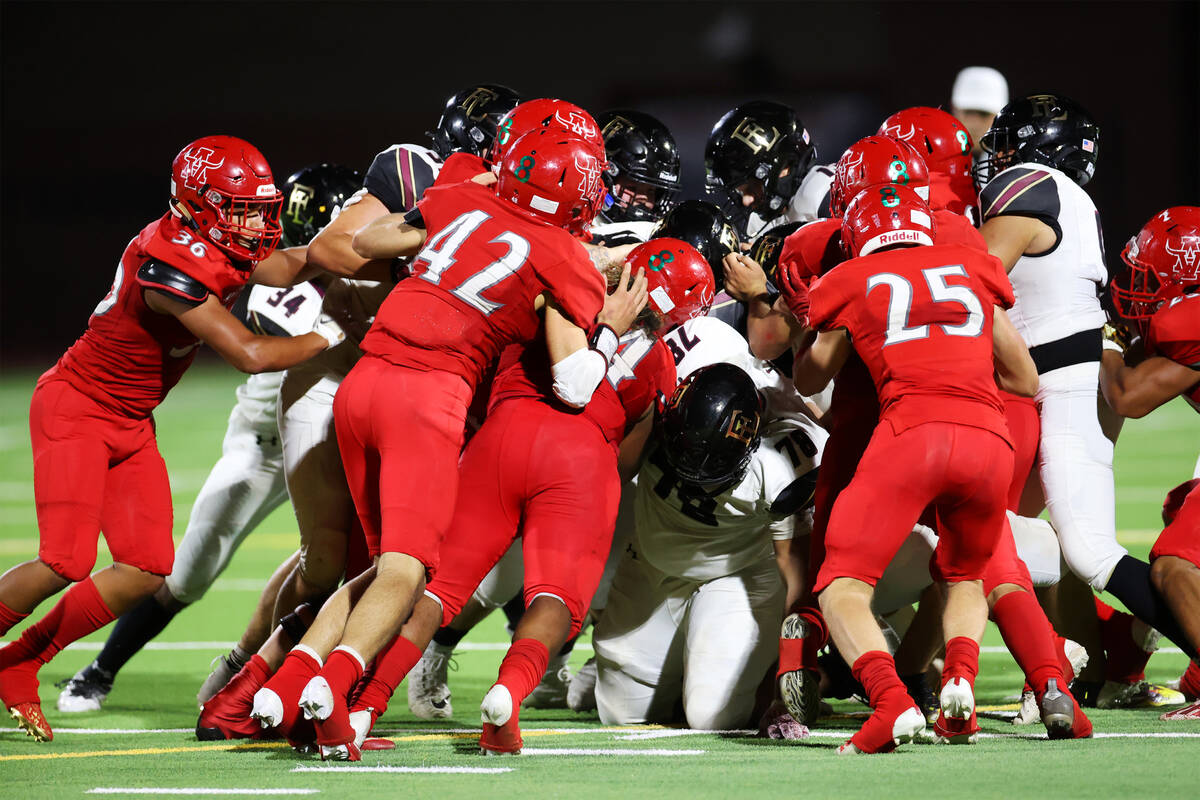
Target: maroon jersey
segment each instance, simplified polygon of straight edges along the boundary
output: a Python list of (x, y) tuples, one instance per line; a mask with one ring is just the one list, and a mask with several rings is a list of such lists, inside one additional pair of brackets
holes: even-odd
[(464, 152), (456, 152), (447, 157), (443, 163), (434, 183), (435, 187), (467, 181), (480, 174), (489, 171), (482, 158), (473, 154)]
[(411, 276), (398, 283), (381, 306), (376, 321), (361, 345), (362, 350), (399, 366), (452, 372), (462, 376), (474, 389), (482, 373), (506, 345), (533, 340), (540, 320), (533, 306), (536, 297), (547, 290), (574, 323), (589, 329), (603, 305), (604, 281), (579, 243), (566, 230), (532, 220), (488, 188), (469, 182), (428, 189), (417, 207), (429, 231), (424, 249), (412, 261)]
[[(608, 442), (615, 447), (620, 444), (629, 427), (649, 409), (659, 395), (669, 396), (676, 384), (675, 363), (666, 344), (639, 331), (631, 331), (620, 339), (617, 355), (586, 407), (580, 413), (599, 427)], [(548, 353), (543, 342), (539, 340), (524, 346), (511, 346), (502, 354), (489, 405), (489, 412), (506, 399), (533, 398), (555, 403)]]
[[(201, 342), (175, 317), (148, 309), (142, 292), (150, 287), (194, 305), (205, 298), (196, 295), (206, 289), (229, 308), (252, 272), (236, 268), (224, 253), (201, 239), (169, 213), (143, 229), (127, 246), (118, 265), (112, 288), (90, 316), (87, 329), (49, 373), (67, 379), (78, 390), (115, 413), (132, 418), (145, 418), (158, 406), (191, 363)], [(177, 280), (158, 280), (142, 268), (155, 263), (171, 268), (203, 286), (184, 286)]]
[(1151, 318), (1145, 343), (1147, 354), (1162, 356), (1196, 371), (1197, 383), (1184, 395), (1195, 410), (1200, 411), (1200, 294), (1189, 294), (1165, 302)]
[(1009, 308), (1014, 301), (1011, 285), (998, 258), (961, 245), (935, 245), (882, 252), (847, 261), (815, 283), (811, 293), (810, 322), (823, 331), (844, 327), (874, 380), (880, 401), (881, 418), (890, 421), (896, 433), (928, 421), (952, 422), (988, 429), (1008, 440), (1007, 427), (995, 379), (991, 329), (994, 304)]

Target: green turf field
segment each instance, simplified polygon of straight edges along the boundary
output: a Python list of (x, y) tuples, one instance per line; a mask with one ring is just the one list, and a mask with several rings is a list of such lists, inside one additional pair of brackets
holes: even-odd
[[(490, 619), (470, 635), (451, 675), (455, 720), (439, 727), (410, 716), (401, 692), (379, 727), (397, 739), (395, 751), (367, 754), (361, 765), (323, 765), (271, 742), (238, 746), (197, 742), (191, 732), (197, 716), (194, 695), (215, 657), (237, 638), (267, 574), (297, 545), (294, 520), (285, 506), (252, 535), (207, 597), (176, 620), (153, 645), (128, 663), (102, 713), (67, 715), (55, 711), (55, 682), (69, 677), (94, 656), (107, 630), (68, 649), (41, 672), (43, 705), (57, 736), (51, 744), (38, 744), (12, 729), (0, 728), (0, 782), (13, 798), (72, 797), (90, 792), (131, 796), (192, 789), (191, 794), (323, 794), (328, 796), (497, 797), (765, 797), (797, 794), (844, 798), (939, 796), (947, 791), (974, 798), (1053, 797), (1193, 796), (1200, 771), (1200, 723), (1160, 723), (1157, 711), (1091, 711), (1098, 738), (1081, 742), (1046, 742), (1041, 729), (1018, 728), (1000, 719), (980, 719), (987, 736), (972, 748), (909, 745), (896, 754), (868, 758), (840, 758), (834, 750), (860, 722), (849, 715), (865, 711), (854, 703), (837, 703), (838, 717), (822, 721), (812, 738), (798, 743), (769, 742), (738, 734), (714, 735), (657, 728), (603, 729), (595, 717), (561, 710), (522, 713), (527, 756), (486, 759), (476, 754), (478, 705), (502, 657), (505, 637), (499, 618)], [(1164, 491), (1190, 476), (1200, 445), (1195, 413), (1178, 401), (1142, 421), (1128, 422), (1117, 450), (1117, 519), (1124, 543), (1144, 556), (1157, 532)], [(192, 500), (217, 457), (238, 376), (231, 368), (204, 363), (194, 367), (157, 414), (160, 446), (170, 469), (176, 507), (176, 537), (182, 535)], [(0, 383), (0, 570), (34, 556), (37, 544), (26, 409), (36, 374), (10, 372)], [(1008, 709), (1023, 680), (1007, 653), (985, 652), (977, 688), (980, 704)], [(1151, 660), (1147, 675), (1157, 682), (1179, 677), (1185, 662), (1179, 653), (1159, 653)], [(591, 651), (583, 640), (572, 663), (576, 669)], [(992, 628), (984, 647), (1001, 644)]]

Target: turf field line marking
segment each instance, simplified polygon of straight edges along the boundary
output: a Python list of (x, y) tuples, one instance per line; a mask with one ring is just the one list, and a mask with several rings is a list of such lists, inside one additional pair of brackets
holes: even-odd
[(269, 749), (281, 749), (291, 747), (287, 742), (256, 742), (233, 745), (169, 747), (104, 750), (84, 752), (7, 755), (0, 755), (0, 762), (11, 761), (25, 761), (55, 759), (65, 759), (141, 755), (155, 755), (184, 752), (222, 751), (229, 752)]
[(56, 728), (54, 730), (55, 735), (65, 734), (94, 735), (98, 734), (113, 735), (126, 735), (145, 734), (188, 733), (194, 732), (195, 728), (140, 729), (66, 728)]
[[(620, 732), (636, 732), (657, 729), (667, 729), (659, 725), (636, 725), (632, 726), (599, 726), (583, 728), (522, 728), (522, 735), (533, 734), (596, 734)], [(481, 733), (481, 728), (373, 728), (372, 733), (377, 735), (408, 734), (416, 735), (421, 734), (464, 734), (477, 735)]]
[(321, 790), (308, 788), (292, 789), (226, 788), (211, 788), (207, 787), (189, 788), (165, 787), (97, 787), (85, 792), (89, 794), (141, 794), (164, 795), (305, 795), (319, 793)]
[(614, 739), (618, 741), (635, 741), (698, 735), (750, 736), (755, 735), (756, 731), (745, 729), (716, 730), (678, 729), (668, 729), (615, 736)]
[(290, 772), (297, 773), (334, 772), (339, 773), (408, 773), (431, 774), (498, 774), (512, 772), (513, 768), (501, 767), (495, 768), (473, 767), (428, 767), (376, 766), (306, 766), (302, 765), (294, 768)]
[(681, 750), (621, 748), (533, 748), (523, 747), (521, 755), (542, 756), (647, 756), (658, 757), (691, 756), (705, 755), (708, 751), (695, 749)]
[[(1187, 739), (1200, 738), (1200, 733), (1180, 732), (1152, 732), (1144, 733), (1122, 732), (1093, 733), (1093, 738), (1128, 739), (1155, 738), (1180, 739)], [(984, 732), (979, 734), (979, 738), (992, 739), (1014, 739), (1047, 740), (1046, 733), (996, 733)], [(812, 730), (809, 735), (814, 738), (849, 738), (853, 732), (848, 730), (833, 731), (829, 730)]]

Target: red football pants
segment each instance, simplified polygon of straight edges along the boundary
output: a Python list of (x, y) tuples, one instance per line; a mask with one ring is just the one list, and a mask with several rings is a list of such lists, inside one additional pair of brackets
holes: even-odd
[(981, 428), (940, 422), (925, 423), (896, 434), (886, 419), (879, 424), (848, 488), (836, 499), (826, 535), (826, 557), (813, 591), (820, 592), (836, 577), (850, 577), (875, 585), (927, 506), (934, 507), (940, 539), (935, 554), (937, 568), (945, 581), (980, 580), (1003, 529), (1005, 502), (1012, 472), (1013, 450), (1002, 437)]
[(458, 460), (463, 442), (466, 411), (472, 392), (464, 378), (450, 372), (411, 370), (369, 355), (362, 357), (339, 386), (333, 406), (336, 433), (348, 483), (372, 558), (383, 552), (405, 553), (422, 562), (430, 576), (436, 571), (441, 540), (449, 524), (458, 490)]
[(452, 620), (519, 534), (523, 537), (525, 605), (542, 593), (560, 598), (571, 613), (572, 636), (578, 632), (600, 579), (611, 544), (621, 487), (614, 450), (594, 423), (581, 415), (565, 413), (534, 399), (512, 399), (496, 406), (463, 452), (459, 478), (459, 500), (442, 549), (444, 566), (426, 589), (443, 603), (443, 625)]
[(168, 575), (173, 567), (172, 512), (170, 488), (165, 464), (157, 448), (152, 418), (132, 419), (112, 413), (62, 379), (43, 379), (38, 382), (32, 397), (29, 420), (34, 463), (34, 491), (40, 535), (39, 558), (60, 576), (74, 582), (86, 578), (96, 563), (98, 537), (102, 530), (113, 560), (159, 575)]
[(1188, 493), (1171, 523), (1165, 528), (1156, 541), (1150, 553), (1150, 561), (1162, 556), (1175, 556), (1186, 560), (1200, 567), (1200, 482)]
[(1040, 436), (1041, 420), (1034, 398), (1021, 397), (1001, 390), (1000, 394), (1004, 405), (1004, 411), (1014, 449), (1014, 466), (1012, 479), (1008, 491), (1008, 509), (1018, 513), (1022, 493), (1036, 461)]

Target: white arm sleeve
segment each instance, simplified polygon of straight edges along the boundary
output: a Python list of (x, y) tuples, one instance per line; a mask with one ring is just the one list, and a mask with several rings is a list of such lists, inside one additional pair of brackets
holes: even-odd
[(608, 370), (608, 361), (602, 353), (590, 348), (580, 348), (551, 366), (554, 393), (561, 401), (574, 408), (584, 408)]

